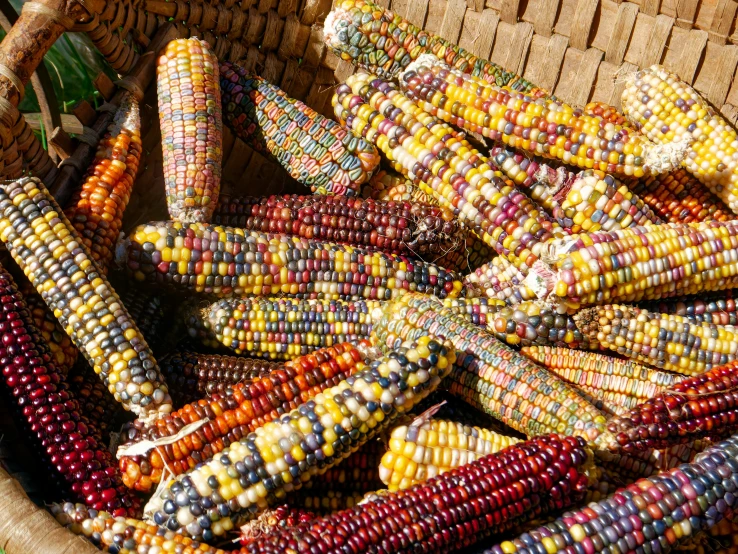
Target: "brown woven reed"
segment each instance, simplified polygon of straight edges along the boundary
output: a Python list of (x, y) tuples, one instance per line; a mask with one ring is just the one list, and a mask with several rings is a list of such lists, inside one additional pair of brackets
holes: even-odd
[[(142, 110), (144, 157), (124, 223), (125, 230), (144, 221), (166, 218), (155, 90), (152, 86), (156, 53), (163, 43), (177, 36), (198, 36), (207, 40), (221, 59), (237, 61), (327, 115), (334, 85), (355, 70), (330, 52), (323, 43), (322, 22), (331, 8), (331, 0), (37, 0), (28, 3), (0, 47), (0, 177), (13, 178), (30, 169), (45, 180), (62, 204), (70, 196), (95, 152), (90, 145), (72, 140), (59, 127), (51, 133), (56, 149), (64, 159), (58, 168), (41, 146), (17, 108), (23, 90), (49, 48), (66, 31), (85, 32), (123, 79), (115, 85), (102, 76), (95, 82), (106, 100), (114, 104), (121, 87), (143, 95)], [(735, 75), (738, 64), (737, 0), (376, 0), (420, 26), (522, 75), (567, 101), (580, 105), (594, 99), (619, 106), (624, 77), (638, 68), (661, 62), (702, 93), (733, 122), (738, 118), (738, 86)], [(0, 546), (9, 554), (86, 554), (97, 550), (65, 531), (25, 496), (20, 485), (0, 467)], [(301, 190), (281, 169), (226, 132), (224, 138), (223, 189), (248, 193), (250, 183), (259, 183), (259, 195)], [(74, 111), (85, 127), (98, 135), (108, 126), (112, 112), (104, 110), (97, 113), (84, 103)], [(6, 456), (15, 450), (5, 447), (0, 453)], [(26, 474), (15, 474), (27, 485)]]

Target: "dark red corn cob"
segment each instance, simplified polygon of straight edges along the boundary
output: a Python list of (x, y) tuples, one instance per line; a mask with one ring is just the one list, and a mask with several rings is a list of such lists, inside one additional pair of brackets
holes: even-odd
[(268, 376), (270, 372), (281, 367), (280, 363), (263, 360), (213, 354), (203, 354), (181, 350), (173, 353), (161, 359), (160, 366), (170, 387), (170, 392), (177, 405), (183, 405), (214, 394), (225, 394), (232, 390), (232, 386), (245, 381)]
[(52, 360), (50, 352), (33, 323), (31, 314), (9, 273), (0, 267), (0, 363), (4, 382), (21, 419), (26, 424), (38, 450), (62, 476), (75, 498), (98, 510), (105, 510), (118, 515), (136, 516), (141, 502), (123, 486), (113, 457), (98, 441), (82, 419), (82, 411), (79, 403), (70, 392), (68, 384)]
[(684, 380), (634, 408), (624, 415), (614, 418), (608, 422), (608, 428), (616, 438), (607, 446), (613, 450), (621, 450), (625, 452), (633, 452), (654, 448), (663, 448), (676, 444), (685, 443), (701, 437), (720, 437), (734, 433), (738, 422), (738, 362), (732, 362), (703, 374)]
[[(143, 455), (125, 455), (123, 450), (119, 454), (123, 480), (126, 485), (139, 491), (148, 492), (161, 480), (165, 468), (175, 476), (186, 472), (200, 463), (208, 460), (232, 443), (247, 435), (256, 428), (289, 412), (319, 392), (335, 385), (364, 366), (362, 354), (358, 348), (348, 343), (342, 343), (284, 363), (281, 368), (272, 372), (266, 377), (235, 385), (231, 395), (217, 395), (188, 405), (148, 425), (137, 419), (129, 429), (124, 439), (126, 446), (144, 440), (154, 441), (177, 434), (186, 426), (208, 418), (208, 422), (171, 444), (159, 446)], [(368, 342), (364, 341), (359, 348), (368, 348)]]
[(450, 212), (439, 207), (420, 203), (386, 201), (335, 196), (316, 196), (277, 195), (268, 197), (222, 198), (212, 220), (217, 224), (263, 232), (295, 235), (303, 238), (346, 243), (358, 246), (373, 248), (390, 253), (416, 255), (428, 261), (434, 261), (448, 252), (463, 248), (465, 244), (462, 231), (457, 221), (449, 218)]
[(277, 530), (246, 545), (241, 551), (250, 554), (295, 553), (400, 552), (444, 553), (471, 545), (489, 535), (503, 531), (557, 509), (561, 509), (583, 499), (588, 480), (582, 469), (588, 458), (583, 439), (548, 435), (518, 444), (400, 492), (378, 496), (356, 507), (289, 528)]

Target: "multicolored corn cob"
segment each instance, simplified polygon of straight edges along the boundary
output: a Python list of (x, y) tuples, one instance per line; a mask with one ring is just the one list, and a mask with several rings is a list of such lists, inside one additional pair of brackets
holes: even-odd
[(583, 113), (603, 120), (616, 126), (630, 128), (631, 126), (630, 122), (612, 106), (598, 101), (587, 103), (583, 109)]
[(644, 178), (628, 183), (629, 188), (640, 197), (643, 202), (648, 205), (659, 218), (665, 221), (675, 223), (688, 223), (715, 220), (724, 221), (735, 219), (735, 215), (731, 211), (721, 200), (704, 187), (686, 171), (680, 168), (671, 172)]
[(310, 188), (314, 193), (359, 196), (362, 185), (366, 183), (379, 163), (380, 157), (373, 145), (361, 137), (355, 136), (332, 120), (325, 118), (303, 103), (290, 97), (278, 87), (255, 75), (251, 75), (244, 69), (236, 64), (222, 62), (220, 69), (220, 82), (225, 123), (238, 137), (258, 151), (270, 155), (280, 163), (294, 179)]
[(105, 136), (100, 140), (95, 157), (80, 188), (76, 191), (64, 213), (77, 232), (101, 271), (106, 272), (114, 257), (116, 243), (121, 230), (123, 214), (131, 195), (142, 152), (139, 105), (133, 94), (125, 93)]
[(738, 132), (713, 109), (698, 92), (663, 67), (655, 65), (638, 72), (629, 79), (622, 94), (623, 112), (629, 120), (638, 125), (643, 133), (653, 141), (661, 144), (678, 143), (687, 146), (687, 155), (681, 164), (703, 183), (734, 212), (738, 214), (738, 154), (736, 150)]
[(427, 115), (389, 83), (367, 75), (354, 75), (337, 88), (333, 103), (337, 118), (376, 144), (398, 170), (425, 184), (442, 206), (450, 207), (460, 220), (482, 240), (521, 269), (531, 266), (536, 260), (540, 244), (552, 236), (557, 227), (524, 195), (502, 180), (499, 172), (464, 139), (449, 126)]
[(504, 436), (482, 428), (465, 426), (451, 421), (433, 419), (396, 427), (390, 432), (389, 449), (382, 458), (379, 473), (380, 478), (388, 487), (390, 491), (405, 489), (415, 484), (424, 482), (450, 470), (464, 465), (518, 443), (519, 439)]
[(20, 291), (29, 310), (34, 324), (49, 348), (52, 358), (58, 370), (64, 375), (68, 375), (78, 358), (79, 351), (50, 309), (31, 283), (27, 279), (23, 279), (19, 287)]
[(540, 264), (532, 272), (546, 283), (550, 295), (548, 301), (561, 310), (576, 311), (580, 306), (618, 302), (634, 302), (734, 288), (738, 283), (738, 223), (730, 221), (689, 224), (665, 224), (649, 227), (636, 227), (609, 232), (598, 232), (573, 236), (567, 239), (549, 241), (542, 256), (550, 265), (550, 269)]
[(383, 77), (394, 78), (422, 53), (430, 53), (466, 73), (471, 73), (493, 83), (536, 96), (548, 94), (522, 77), (493, 63), (475, 56), (466, 50), (438, 36), (416, 27), (403, 18), (367, 0), (342, 0), (325, 19), (324, 32), (326, 43), (340, 57)]
[(364, 368), (362, 351), (369, 347), (368, 343), (362, 343), (357, 347), (344, 343), (288, 362), (265, 377), (234, 385), (230, 395), (216, 395), (187, 405), (173, 413), (148, 425), (139, 421), (134, 422), (126, 431), (123, 448), (118, 453), (123, 480), (127, 486), (143, 492), (148, 492), (167, 475), (177, 476), (186, 473), (199, 464), (211, 459), (230, 445), (246, 436), (267, 422), (274, 420)]
[(153, 415), (171, 411), (171, 400), (163, 377), (145, 340), (105, 277), (99, 273), (96, 265), (74, 229), (40, 181), (33, 177), (25, 177), (16, 181), (0, 183), (0, 239), (60, 322), (75, 344), (91, 364), (115, 398), (127, 409), (139, 415)]
[(100, 380), (86, 361), (80, 361), (70, 372), (66, 378), (71, 394), (79, 404), (81, 411), (90, 421), (90, 426), (96, 428), (104, 441), (108, 441), (110, 432), (119, 430), (116, 424), (121, 414), (120, 406)]
[(641, 176), (669, 171), (678, 165), (685, 152), (682, 145), (656, 145), (634, 130), (618, 126), (547, 97), (536, 98), (487, 82), (480, 78), (452, 69), (433, 56), (421, 55), (400, 74), (399, 81), (403, 91), (429, 114), (469, 131), (535, 155), (553, 159), (584, 169), (595, 169), (609, 174)]
[(355, 343), (370, 337), (373, 311), (383, 305), (380, 301), (305, 300), (296, 300), (285, 298), (245, 298), (219, 300), (203, 309), (200, 315), (205, 327), (220, 344), (240, 355), (267, 357), (273, 359), (291, 359), (305, 355), (314, 350), (346, 342)]
[(488, 327), (494, 333), (497, 338), (510, 345), (515, 346), (547, 345), (556, 346), (564, 346), (570, 348), (596, 349), (598, 345), (596, 338), (581, 331), (572, 317), (564, 314), (559, 314), (554, 310), (535, 302), (524, 302), (513, 307), (503, 307), (492, 317)]
[(422, 261), (412, 261), (403, 256), (369, 251), (351, 246), (244, 230), (237, 228), (167, 221), (150, 223), (134, 229), (118, 250), (118, 262), (135, 281), (164, 285), (174, 290), (210, 294), (221, 297), (234, 296), (286, 294), (309, 298), (386, 300), (407, 291), (418, 291), (442, 297), (459, 295), (463, 287), (455, 273)]
[(580, 310), (573, 318), (583, 335), (597, 341), (601, 348), (613, 350), (622, 356), (656, 367), (686, 375), (696, 375), (735, 360), (738, 352), (738, 332), (733, 326), (720, 326), (707, 323), (694, 323), (686, 318), (676, 315), (654, 313), (631, 306), (619, 305), (608, 305)]
[(589, 479), (582, 470), (588, 458), (583, 439), (546, 436), (515, 445), (443, 474), (436, 478), (403, 491), (376, 496), (369, 502), (295, 527), (277, 530), (244, 547), (244, 554), (308, 553), (314, 551), (330, 554), (345, 552), (404, 552), (418, 550), (429, 553), (451, 552), (471, 545), (487, 537), (582, 500)]
[(638, 307), (652, 312), (682, 316), (696, 323), (710, 323), (718, 325), (738, 325), (738, 305), (734, 297), (734, 290), (729, 290), (716, 293), (706, 294), (699, 297), (679, 297), (663, 300), (657, 300), (640, 303)]
[(605, 431), (605, 417), (562, 380), (513, 351), (495, 339), (492, 333), (475, 325), (442, 304), (438, 299), (415, 294), (407, 294), (385, 306), (381, 318), (376, 318), (373, 333), (379, 346), (391, 348), (401, 341), (429, 334), (450, 340), (460, 352), (450, 377), (449, 392), (491, 415), (515, 430), (530, 436), (555, 432), (566, 435), (580, 435), (591, 441)]
[(689, 442), (702, 437), (720, 437), (732, 433), (738, 421), (738, 365), (734, 362), (728, 365), (715, 368), (706, 373), (683, 380), (637, 406), (624, 415), (613, 418), (607, 425), (614, 437), (614, 441), (603, 440), (603, 445), (615, 450), (626, 452), (635, 452), (653, 448), (662, 448)]
[(530, 346), (521, 348), (522, 353), (534, 361), (603, 403), (604, 409), (613, 414), (622, 415), (628, 410), (653, 397), (661, 391), (683, 380), (682, 376), (649, 368), (634, 362), (618, 359), (592, 352), (584, 352), (567, 348), (544, 346)]
[[(437, 387), (450, 370), (455, 360), (454, 349), (428, 337), (421, 337), (417, 342), (407, 343), (358, 372), (300, 405), (277, 420), (266, 423), (227, 448), (215, 457), (176, 479), (157, 493), (147, 505), (145, 511), (158, 524), (174, 530), (180, 529), (193, 537), (201, 537), (206, 541), (224, 535), (240, 521), (252, 517), (270, 505), (281, 503), (289, 492), (300, 489), (311, 477), (338, 463), (361, 445), (370, 440)], [(214, 508), (205, 513), (197, 511), (204, 503)]]
[(189, 223), (209, 221), (213, 208), (217, 204), (220, 187), (222, 148), (222, 115), (218, 60), (211, 51), (208, 43), (194, 38), (172, 40), (159, 58), (157, 69), (157, 90), (162, 141), (163, 165), (168, 210), (172, 218)]
[(166, 378), (176, 405), (181, 406), (215, 394), (224, 395), (232, 392), (233, 385), (254, 379), (267, 377), (270, 373), (282, 367), (279, 363), (262, 360), (212, 354), (203, 354), (181, 349), (161, 359), (160, 366)]
[(80, 405), (70, 392), (64, 377), (52, 361), (51, 354), (33, 323), (30, 313), (9, 273), (0, 267), (0, 363), (4, 401), (16, 412), (16, 420), (23, 423), (28, 438), (37, 452), (60, 476), (73, 497), (97, 509), (106, 509), (120, 515), (135, 515), (141, 507), (138, 499), (123, 487), (112, 456), (81, 419), (83, 415)]
[(532, 552), (583, 552), (594, 553), (617, 552), (669, 552), (702, 530), (711, 528), (727, 517), (731, 517), (736, 506), (735, 483), (738, 478), (738, 438), (734, 437), (701, 453), (693, 462), (639, 481), (617, 491), (613, 496), (579, 510), (567, 512), (555, 521), (484, 551), (484, 554), (520, 554)]
[(625, 186), (611, 176), (595, 170), (585, 170), (577, 175), (570, 187), (562, 189), (553, 199), (559, 206), (552, 211), (562, 227), (574, 233), (616, 230), (636, 226), (644, 226), (663, 223), (641, 199)]
[(226, 226), (240, 227), (248, 230), (292, 235), (312, 240), (331, 241), (392, 253), (418, 257), (431, 262), (450, 251), (461, 250), (465, 244), (463, 230), (450, 212), (427, 204), (367, 200), (342, 196), (323, 197), (290, 195), (278, 195), (266, 197), (246, 197), (224, 198), (219, 205), (213, 217), (215, 223)]
[(512, 264), (502, 257), (498, 256), (466, 276), (463, 281), (464, 285), (469, 293), (474, 296), (485, 297), (500, 300), (510, 305), (516, 305), (525, 301), (538, 299), (536, 293), (527, 286), (525, 275)]
[(76, 535), (83, 536), (104, 552), (110, 554), (130, 554), (144, 552), (155, 554), (228, 554), (227, 552), (193, 540), (185, 536), (134, 518), (116, 517), (105, 511), (99, 511), (82, 504), (73, 504), (68, 502), (63, 504), (52, 504), (49, 509), (58, 523)]

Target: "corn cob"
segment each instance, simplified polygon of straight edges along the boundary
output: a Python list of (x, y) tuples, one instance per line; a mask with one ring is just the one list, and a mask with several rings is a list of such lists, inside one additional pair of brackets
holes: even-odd
[(730, 434), (738, 421), (738, 393), (734, 392), (738, 384), (738, 365), (734, 362), (728, 365), (715, 368), (706, 373), (683, 380), (637, 406), (624, 415), (613, 418), (607, 425), (615, 439), (609, 443), (603, 442), (604, 446), (625, 452), (635, 452), (651, 448), (661, 448), (688, 442), (701, 437), (718, 437)]
[(53, 360), (58, 370), (64, 375), (68, 375), (78, 358), (79, 351), (41, 297), (33, 286), (27, 279), (23, 278), (19, 288), (29, 310), (35, 326), (49, 349)]
[[(451, 207), (461, 222), (465, 224), (482, 240), (522, 270), (535, 262), (540, 244), (551, 236), (555, 229), (550, 220), (537, 210), (530, 200), (501, 179), (484, 157), (453, 133), (453, 129), (422, 112), (388, 83), (365, 75), (354, 75), (338, 87), (333, 102), (337, 118), (359, 133), (365, 134), (393, 163), (395, 168), (426, 184), (442, 206)], [(384, 113), (390, 113), (394, 118), (385, 118)]]
[(522, 347), (521, 352), (529, 358), (590, 395), (602, 401), (607, 411), (619, 415), (648, 399), (652, 398), (661, 391), (683, 380), (682, 376), (652, 369), (631, 361), (622, 360), (591, 352), (587, 353), (566, 348), (543, 346)]
[(633, 128), (625, 116), (621, 115), (614, 107), (601, 102), (595, 101), (586, 104), (583, 110), (583, 113), (593, 117), (600, 118), (604, 121), (620, 127)]
[(738, 209), (738, 155), (736, 151), (737, 133), (694, 89), (661, 66), (655, 65), (638, 72), (628, 81), (622, 95), (623, 112), (630, 121), (640, 126), (642, 132), (653, 141), (661, 144), (680, 143), (687, 146), (687, 155), (681, 164), (703, 183), (735, 213)]
[(471, 73), (488, 81), (536, 96), (547, 94), (522, 77), (486, 60), (479, 58), (462, 48), (438, 36), (416, 27), (403, 18), (367, 0), (342, 0), (325, 19), (324, 34), (326, 42), (337, 56), (381, 76), (391, 78), (395, 77), (422, 53), (430, 53), (466, 73)]
[(344, 342), (355, 342), (369, 338), (372, 325), (372, 311), (382, 306), (381, 302), (374, 301), (296, 300), (281, 298), (250, 298), (244, 299), (222, 299), (203, 309), (201, 315), (205, 328), (209, 330), (220, 344), (240, 355), (260, 356), (275, 359), (290, 359), (305, 355), (314, 350)]
[(713, 220), (724, 221), (735, 219), (734, 215), (724, 203), (698, 182), (686, 171), (681, 168), (671, 172), (648, 177), (628, 184), (631, 190), (640, 197), (642, 201), (650, 207), (658, 217), (665, 221), (675, 223), (688, 223)]
[(516, 445), (441, 475), (437, 478), (403, 491), (374, 497), (371, 501), (350, 509), (291, 528), (278, 530), (251, 543), (243, 550), (247, 554), (272, 554), (288, 552), (337, 554), (341, 552), (412, 552), (441, 553), (454, 551), (473, 544), (492, 534), (504, 531), (521, 523), (575, 503), (583, 497), (588, 479), (581, 469), (587, 456), (581, 439), (546, 436)]
[(146, 552), (153, 554), (228, 554), (227, 552), (198, 542), (184, 536), (134, 518), (116, 517), (107, 512), (93, 509), (82, 504), (73, 504), (68, 502), (63, 504), (52, 504), (49, 509), (58, 523), (76, 535), (83, 536), (104, 552), (111, 554), (135, 554)]
[(109, 432), (120, 430), (116, 426), (116, 422), (121, 413), (120, 406), (101, 382), (87, 362), (80, 361), (71, 371), (66, 379), (69, 385), (69, 390), (79, 404), (82, 413), (92, 422), (90, 426), (94, 427), (99, 431), (101, 436), (104, 440), (109, 438)]
[(259, 152), (271, 155), (297, 181), (307, 186), (315, 193), (357, 196), (381, 160), (374, 146), (363, 138), (355, 136), (332, 120), (325, 118), (303, 103), (288, 96), (280, 88), (257, 76), (250, 75), (240, 66), (223, 61), (220, 70), (220, 81), (225, 124), (241, 139)]
[[(177, 476), (210, 459), (260, 426), (281, 416), (365, 367), (360, 350), (347, 343), (343, 343), (285, 363), (281, 369), (270, 372), (268, 376), (235, 385), (231, 395), (223, 396), (218, 395), (189, 404), (177, 411), (148, 425), (139, 421), (135, 422), (127, 429), (124, 447), (118, 453), (124, 484), (145, 493), (162, 480), (165, 470), (172, 475)], [(137, 453), (144, 448), (135, 445), (143, 441), (148, 450), (143, 453)], [(193, 431), (184, 429), (194, 424), (201, 424)], [(367, 343), (360, 343), (359, 349), (369, 348)], [(174, 436), (176, 441), (164, 440)]]
[(218, 61), (207, 43), (196, 38), (171, 40), (157, 63), (157, 90), (162, 141), (163, 163), (168, 209), (171, 217), (185, 222), (208, 222), (218, 199), (220, 187), (222, 148), (222, 116)]
[(380, 169), (372, 175), (367, 185), (362, 188), (362, 197), (369, 198), (376, 200), (402, 202), (416, 202), (424, 204), (438, 205), (432, 194), (424, 191), (420, 186), (413, 183), (413, 181), (392, 170)]
[(449, 392), (498, 419), (515, 430), (530, 436), (555, 432), (567, 435), (580, 435), (591, 441), (605, 430), (605, 417), (580, 396), (566, 383), (500, 343), (487, 331), (473, 325), (434, 298), (409, 293), (386, 306), (381, 317), (376, 319), (373, 331), (377, 344), (391, 348), (400, 340), (409, 340), (429, 333), (452, 341), (459, 353), (450, 381)]
[(380, 478), (388, 487), (390, 491), (405, 489), (415, 484), (424, 482), (450, 470), (472, 462), (484, 456), (495, 453), (520, 441), (482, 428), (464, 426), (454, 422), (434, 419), (408, 425), (400, 425), (391, 430), (389, 448), (382, 458), (379, 473)]
[(119, 250), (119, 263), (135, 281), (166, 285), (175, 290), (212, 294), (218, 297), (277, 294), (286, 294), (312, 298), (385, 300), (411, 289), (439, 296), (458, 296), (463, 286), (454, 273), (425, 262), (410, 260), (403, 256), (368, 251), (350, 246), (243, 230), (238, 228), (169, 222), (152, 223), (135, 228)]
[(568, 105), (546, 97), (535, 98), (487, 82), (481, 79), (452, 69), (432, 56), (423, 55), (405, 69), (399, 77), (402, 90), (422, 108), (432, 115), (467, 130), (535, 155), (557, 160), (584, 169), (595, 169), (609, 174), (641, 176), (668, 171), (677, 166), (684, 154), (684, 145), (658, 146), (633, 130), (612, 124), (599, 117), (592, 117)]
[(280, 195), (260, 198), (253, 197), (226, 198), (220, 203), (214, 215), (214, 222), (220, 225), (238, 227), (253, 231), (287, 234), (313, 240), (333, 241), (386, 252), (419, 257), (431, 263), (447, 252), (459, 249), (465, 244), (462, 230), (450, 212), (434, 206), (405, 202), (387, 202), (349, 198), (341, 196), (325, 197), (309, 197), (293, 195)]
[(620, 490), (607, 499), (580, 510), (567, 512), (554, 522), (485, 550), (484, 554), (511, 554), (535, 552), (586, 552), (590, 553), (621, 552), (669, 552), (701, 530), (710, 528), (732, 514), (737, 499), (732, 493), (738, 478), (738, 439), (734, 437), (711, 448), (696, 458), (694, 462), (636, 482)]
[(0, 238), (16, 262), (51, 309), (75, 344), (88, 360), (115, 398), (127, 409), (141, 415), (170, 412), (171, 402), (164, 380), (144, 339), (105, 277), (99, 273), (87, 250), (53, 198), (38, 179), (31, 177), (0, 184)]
[(641, 199), (613, 177), (594, 170), (586, 170), (577, 175), (570, 187), (560, 191), (554, 198), (558, 206), (553, 212), (560, 225), (573, 233), (592, 232), (600, 230), (609, 231), (631, 227), (663, 223)]
[(735, 360), (738, 349), (738, 332), (733, 326), (719, 326), (706, 323), (696, 324), (681, 316), (655, 313), (624, 305), (608, 305), (580, 310), (573, 318), (582, 334), (598, 342), (601, 348), (613, 350), (622, 356), (656, 367), (686, 375), (696, 375)]
[(2, 306), (0, 313), (0, 364), (5, 400), (17, 413), (16, 419), (23, 422), (27, 435), (42, 459), (50, 465), (74, 497), (97, 509), (107, 509), (117, 514), (135, 515), (140, 506), (139, 501), (124, 488), (116, 471), (114, 458), (98, 441), (84, 422), (80, 405), (70, 393), (68, 384), (52, 360), (50, 353), (33, 322), (30, 313), (9, 273), (0, 267), (0, 302)]
[(665, 300), (656, 300), (639, 304), (640, 308), (653, 312), (682, 316), (696, 323), (710, 323), (718, 325), (738, 325), (738, 305), (734, 297), (734, 291), (730, 290), (707, 295), (703, 295), (699, 298), (695, 297), (678, 297)]
[[(395, 419), (436, 388), (451, 368), (455, 358), (455, 350), (427, 337), (422, 337), (416, 342), (406, 344), (373, 363), (370, 367), (345, 379), (274, 421), (265, 424), (225, 449), (216, 457), (181, 476), (155, 495), (146, 507), (146, 512), (158, 524), (174, 530), (181, 529), (193, 537), (202, 537), (206, 542), (227, 532), (239, 521), (252, 517), (270, 505), (281, 502), (288, 492), (299, 489), (313, 476), (330, 468), (387, 427)], [(214, 507), (205, 515), (197, 517), (197, 509), (203, 502)]]
[(525, 275), (503, 257), (496, 257), (467, 275), (463, 281), (464, 285), (469, 293), (476, 296), (500, 300), (510, 305), (516, 305), (525, 301), (538, 299), (536, 293), (526, 284)]
[(540, 264), (531, 274), (541, 278), (548, 286), (542, 296), (550, 295), (549, 301), (560, 310), (576, 311), (580, 306), (618, 302), (634, 302), (734, 288), (738, 282), (738, 223), (732, 222), (709, 222), (685, 225), (667, 224), (650, 227), (636, 227), (610, 232), (598, 232), (573, 236), (567, 239), (549, 241), (543, 256), (551, 265), (550, 269)]
[(132, 94), (126, 92), (105, 136), (101, 139), (94, 159), (81, 186), (74, 195), (64, 213), (77, 232), (101, 271), (105, 272), (113, 259), (115, 246), (121, 229), (123, 214), (129, 200), (138, 168), (142, 151), (139, 106), (137, 101)]
[(224, 395), (232, 392), (232, 387), (237, 384), (259, 378), (267, 377), (271, 372), (280, 368), (281, 364), (262, 360), (212, 354), (201, 354), (186, 350), (178, 350), (164, 357), (160, 363), (161, 368), (167, 379), (171, 392), (176, 404), (180, 406), (195, 402), (199, 399), (216, 394)]
[(523, 346), (540, 345), (563, 346), (571, 348), (596, 349), (598, 345), (595, 337), (582, 332), (578, 327), (574, 319), (570, 316), (559, 314), (548, 307), (532, 302), (524, 302), (516, 306), (502, 308), (494, 315), (488, 326), (498, 339), (512, 346)]

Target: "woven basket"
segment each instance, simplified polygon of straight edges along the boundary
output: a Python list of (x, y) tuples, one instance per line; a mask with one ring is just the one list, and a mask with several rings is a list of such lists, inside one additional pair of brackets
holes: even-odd
[[(16, 106), (45, 53), (65, 31), (85, 32), (122, 78), (116, 83), (101, 75), (94, 83), (107, 101), (124, 89), (142, 98), (144, 158), (124, 222), (124, 231), (141, 222), (166, 218), (155, 87), (151, 87), (157, 50), (174, 37), (196, 35), (208, 41), (220, 59), (237, 61), (322, 113), (330, 115), (333, 86), (355, 70), (330, 52), (323, 43), (322, 23), (331, 6), (331, 0), (112, 0), (42, 0), (27, 3), (0, 48), (0, 175), (13, 179), (30, 169), (45, 181), (62, 205), (68, 200), (94, 154), (94, 141), (106, 128), (112, 115), (82, 102), (74, 112), (85, 128), (80, 142), (59, 126), (50, 133), (51, 156), (43, 149)], [(735, 23), (737, 0), (485, 0), (390, 0), (377, 1), (414, 23), (522, 75), (566, 101), (580, 106), (593, 99), (619, 106), (625, 75), (639, 68), (660, 62), (702, 93), (731, 121), (738, 119), (738, 84), (734, 79), (738, 58), (738, 31)], [(57, 525), (52, 517), (29, 500), (18, 481), (0, 466), (0, 546), (9, 554), (87, 554), (97, 549)], [(223, 191), (248, 192), (248, 182), (259, 183), (259, 195), (300, 190), (282, 169), (224, 131)], [(9, 456), (21, 456), (12, 447), (0, 448), (0, 463), (11, 470), (23, 464), (2, 463)], [(29, 487), (28, 479), (21, 473), (12, 474)]]

